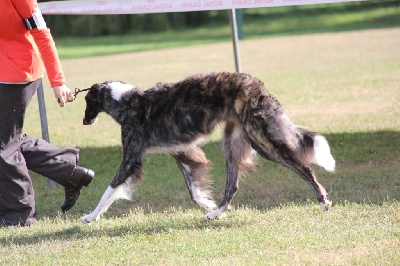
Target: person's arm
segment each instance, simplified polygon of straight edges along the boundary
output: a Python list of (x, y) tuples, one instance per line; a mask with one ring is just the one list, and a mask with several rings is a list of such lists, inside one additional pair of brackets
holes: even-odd
[(22, 19), (33, 19), (33, 27), (30, 32), (38, 48), (40, 54), (44, 63), (49, 81), (53, 89), (54, 94), (61, 107), (68, 101), (72, 101), (73, 97), (69, 88), (65, 85), (66, 83), (64, 75), (55, 44), (49, 28), (48, 29), (42, 16), (36, 0), (11, 0), (18, 13), (19, 13)]

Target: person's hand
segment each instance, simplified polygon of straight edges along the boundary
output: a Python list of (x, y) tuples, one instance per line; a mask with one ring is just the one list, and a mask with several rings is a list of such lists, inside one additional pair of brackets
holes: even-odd
[(60, 107), (64, 107), (64, 106), (67, 102), (71, 102), (75, 100), (75, 98), (73, 94), (69, 88), (64, 84), (61, 86), (54, 86), (53, 89), (54, 94), (57, 101)]

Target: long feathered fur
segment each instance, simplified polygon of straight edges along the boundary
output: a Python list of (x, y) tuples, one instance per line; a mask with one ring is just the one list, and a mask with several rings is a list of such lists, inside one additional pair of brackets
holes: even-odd
[[(244, 170), (254, 168), (253, 157), (256, 152), (266, 159), (276, 162), (296, 172), (312, 187), (318, 200), (324, 209), (330, 209), (331, 203), (327, 198), (325, 189), (318, 183), (314, 173), (308, 165), (312, 163), (320, 165), (329, 171), (334, 171), (335, 163), (328, 144), (323, 136), (293, 124), (275, 97), (267, 92), (262, 81), (247, 74), (222, 72), (195, 75), (175, 83), (159, 83), (147, 90), (143, 90), (122, 82), (110, 81), (93, 85), (86, 96), (86, 108), (83, 123), (89, 125), (95, 122), (100, 112), (107, 112), (121, 127), (123, 154), (122, 162), (114, 178), (95, 211), (82, 218), (82, 222), (90, 222), (99, 218), (115, 199), (121, 186), (132, 185), (142, 177), (141, 157), (146, 152), (159, 152), (171, 155), (176, 161), (182, 173), (193, 200), (209, 212), (204, 218), (209, 219), (220, 218), (229, 206), (238, 188), (238, 177)], [(210, 180), (207, 174), (210, 164), (199, 146), (213, 131), (216, 125), (225, 123), (222, 145), (226, 159), (227, 175), (227, 182), (223, 198), (218, 207), (214, 202), (209, 191)]]

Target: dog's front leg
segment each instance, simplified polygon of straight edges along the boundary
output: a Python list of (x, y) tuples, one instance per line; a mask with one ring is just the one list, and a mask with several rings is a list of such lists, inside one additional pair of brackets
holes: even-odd
[(230, 160), (230, 156), (227, 161), (227, 179), (225, 191), (222, 201), (219, 205), (218, 208), (204, 216), (204, 219), (208, 220), (213, 219), (222, 218), (226, 216), (225, 211), (230, 207), (231, 203), (232, 200), (237, 191), (239, 186), (238, 182), (239, 172), (238, 166), (235, 161)]
[[(130, 199), (131, 193), (132, 192), (134, 183), (140, 180), (142, 175), (142, 163), (130, 163), (129, 162), (121, 164), (120, 168), (115, 177), (113, 181), (107, 189), (103, 195), (98, 205), (93, 212), (81, 218), (82, 223), (89, 223), (98, 220), (103, 213), (105, 213), (112, 203), (117, 200), (122, 198), (126, 199)], [(129, 175), (125, 172), (129, 171)], [(127, 176), (127, 178), (123, 177)]]
[(232, 123), (227, 123), (224, 133), (222, 143), (226, 161), (227, 176), (225, 192), (222, 200), (217, 209), (216, 209), (204, 216), (205, 220), (213, 219), (222, 218), (226, 216), (225, 211), (230, 209), (232, 200), (236, 193), (239, 187), (239, 183), (240, 165), (244, 166), (246, 164), (251, 166), (251, 159), (250, 159), (252, 151), (248, 142), (241, 129), (236, 124)]
[(98, 205), (93, 212), (89, 214), (84, 216), (81, 218), (81, 222), (85, 223), (89, 223), (95, 221), (97, 221), (103, 213), (107, 211), (107, 210), (114, 201), (118, 199), (123, 195), (125, 190), (124, 188), (124, 184), (122, 184), (113, 189), (110, 185), (103, 195)]
[(117, 200), (123, 198), (130, 199), (131, 193), (133, 189), (133, 185), (141, 179), (142, 175), (142, 164), (139, 162), (133, 163), (128, 160), (124, 160), (120, 167), (113, 181), (107, 189), (103, 195), (98, 205), (95, 210), (91, 213), (81, 218), (82, 223), (89, 223), (98, 220), (103, 213), (105, 213), (112, 203)]
[(129, 199), (135, 183), (141, 180), (143, 174), (142, 167), (141, 158), (144, 151), (144, 142), (140, 143), (135, 143), (135, 139), (143, 139), (135, 135), (130, 135), (122, 134), (123, 152), (123, 157), (122, 162), (112, 182), (103, 195), (96, 209), (91, 213), (81, 218), (82, 223), (89, 223), (98, 220), (103, 213), (105, 213), (112, 203), (117, 200), (122, 198)]

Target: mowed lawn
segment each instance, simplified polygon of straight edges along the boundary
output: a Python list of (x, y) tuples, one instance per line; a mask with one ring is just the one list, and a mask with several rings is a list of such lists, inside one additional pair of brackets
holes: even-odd
[[(45, 93), (51, 143), (62, 146), (73, 146), (81, 149), (81, 164), (96, 171), (96, 177), (89, 187), (83, 189), (79, 201), (68, 214), (61, 214), (59, 206), (63, 198), (63, 190), (59, 185), (49, 189), (45, 178), (32, 174), (36, 194), (39, 223), (29, 228), (0, 228), (0, 264), (9, 265), (219, 265), (400, 265), (400, 28), (259, 39), (239, 42), (242, 70), (263, 80), (268, 90), (280, 100), (295, 123), (319, 132), (328, 139), (337, 162), (337, 172), (332, 174), (314, 166), (320, 182), (324, 185), (333, 201), (333, 209), (327, 213), (321, 210), (310, 187), (293, 172), (259, 158), (259, 169), (241, 178), (239, 191), (233, 203), (235, 207), (224, 220), (208, 221), (202, 219), (205, 212), (191, 202), (185, 184), (173, 159), (162, 155), (148, 155), (144, 156), (145, 177), (134, 193), (131, 201), (122, 200), (114, 204), (103, 218), (90, 225), (80, 223), (78, 218), (94, 209), (117, 169), (121, 159), (120, 130), (117, 124), (104, 114), (94, 126), (82, 126), (82, 120), (85, 106), (84, 95), (78, 95), (76, 101), (59, 109), (46, 80)], [(107, 80), (121, 80), (145, 89), (159, 82), (173, 82), (195, 73), (217, 71), (234, 71), (233, 48), (230, 42), (79, 59), (66, 59), (62, 61), (70, 88), (86, 88), (95, 83)], [(218, 131), (203, 148), (213, 164), (214, 194), (217, 203), (221, 199), (225, 182), (225, 165), (218, 140), (220, 136)], [(30, 135), (41, 136), (37, 102), (34, 98), (27, 115), (25, 130)]]

